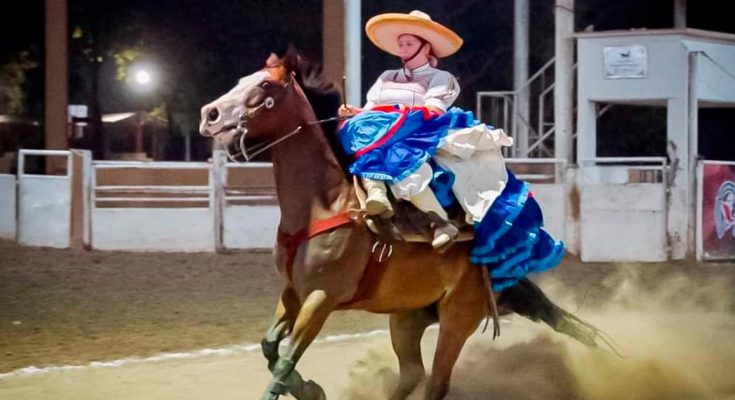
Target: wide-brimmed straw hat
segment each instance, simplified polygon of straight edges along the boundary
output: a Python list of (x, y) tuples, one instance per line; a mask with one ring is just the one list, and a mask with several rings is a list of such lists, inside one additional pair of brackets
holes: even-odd
[(463, 43), (462, 39), (452, 30), (432, 20), (428, 14), (415, 10), (407, 14), (401, 13), (388, 13), (375, 16), (368, 21), (365, 28), (367, 36), (379, 48), (393, 55), (399, 55), (398, 36), (405, 34), (409, 34), (420, 37), (430, 43), (433, 54), (439, 58), (448, 56), (459, 50)]

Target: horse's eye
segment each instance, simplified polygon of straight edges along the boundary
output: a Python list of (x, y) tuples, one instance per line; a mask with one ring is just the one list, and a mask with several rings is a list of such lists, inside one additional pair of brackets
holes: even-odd
[(265, 89), (269, 87), (272, 84), (268, 81), (265, 81), (261, 83), (261, 88)]

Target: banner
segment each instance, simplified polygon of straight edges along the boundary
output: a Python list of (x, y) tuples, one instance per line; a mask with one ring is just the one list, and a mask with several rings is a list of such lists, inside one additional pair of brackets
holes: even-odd
[(713, 163), (703, 162), (702, 203), (701, 217), (702, 225), (702, 241), (703, 259), (735, 259), (735, 163)]

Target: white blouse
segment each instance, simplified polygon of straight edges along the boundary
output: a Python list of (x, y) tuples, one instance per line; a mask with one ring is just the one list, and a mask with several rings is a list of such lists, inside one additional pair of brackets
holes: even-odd
[(412, 106), (433, 106), (445, 111), (449, 108), (459, 95), (460, 89), (456, 78), (449, 72), (433, 68), (428, 63), (411, 71), (407, 75), (405, 69), (392, 70), (384, 71), (367, 93), (367, 102), (363, 108), (368, 109), (381, 104), (402, 104)]

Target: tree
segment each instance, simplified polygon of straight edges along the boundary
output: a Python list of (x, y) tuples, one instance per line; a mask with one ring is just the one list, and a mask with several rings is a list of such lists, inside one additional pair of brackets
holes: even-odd
[(0, 67), (0, 114), (8, 114), (21, 115), (25, 113), (25, 104), (26, 96), (24, 88), (27, 78), (27, 72), (38, 67), (38, 62), (33, 59), (28, 51), (22, 51), (9, 62)]

